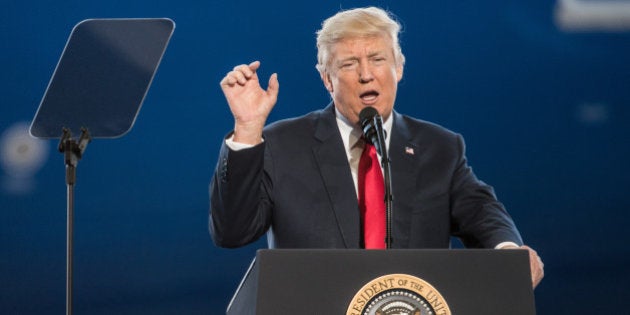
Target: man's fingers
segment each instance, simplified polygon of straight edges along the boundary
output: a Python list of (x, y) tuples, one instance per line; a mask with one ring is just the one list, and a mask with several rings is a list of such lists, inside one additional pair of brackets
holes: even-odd
[[(538, 255), (536, 251), (527, 245), (523, 245), (518, 248), (527, 250), (529, 255), (530, 269), (531, 275), (532, 287), (535, 288), (542, 280), (544, 276), (544, 264), (541, 259)], [(504, 247), (507, 249), (511, 249), (515, 247), (509, 248), (511, 247)]]
[(277, 97), (279, 90), (279, 83), (277, 73), (273, 73), (270, 77), (267, 90), (268, 95), (274, 99), (277, 99)]
[(256, 71), (260, 65), (260, 61), (256, 61), (247, 65), (243, 64), (234, 67), (232, 71), (228, 72), (226, 76), (221, 80), (221, 85), (233, 86), (238, 83), (240, 85), (245, 85), (249, 79), (251, 79), (256, 73)]
[(269, 79), (268, 86), (266, 91), (262, 90), (258, 82), (258, 78), (256, 72), (260, 65), (260, 61), (255, 61), (247, 65), (243, 64), (234, 67), (232, 71), (228, 72), (225, 77), (221, 80), (220, 84), (226, 97), (234, 92), (231, 92), (235, 87), (239, 90), (239, 86), (247, 88), (250, 81), (256, 81), (256, 84), (249, 86), (253, 89), (247, 89), (251, 92), (255, 90), (262, 92), (265, 94), (271, 104), (275, 104), (279, 90), (279, 82), (277, 73), (272, 74)]
[(260, 62), (259, 61), (255, 61), (247, 65), (243, 64), (236, 66), (233, 68), (233, 72), (239, 73), (238, 72), (242, 73), (243, 76), (248, 79), (252, 77), (260, 66)]
[(260, 66), (260, 61), (255, 61), (251, 63), (248, 66), (250, 69), (251, 70), (255, 72)]
[[(254, 72), (250, 73), (250, 74), (249, 78), (243, 71), (239, 70), (233, 70), (235, 71), (230, 71), (222, 80), (220, 84), (223, 85), (227, 85), (231, 87), (237, 84), (241, 85), (245, 85), (249, 79), (250, 79)], [(244, 69), (248, 69), (247, 67)]]
[(539, 256), (536, 251), (529, 247), (524, 245), (524, 246), (520, 247), (528, 250), (530, 259), (530, 266), (532, 278), (532, 284), (534, 288), (541, 282), (544, 276), (544, 264)]

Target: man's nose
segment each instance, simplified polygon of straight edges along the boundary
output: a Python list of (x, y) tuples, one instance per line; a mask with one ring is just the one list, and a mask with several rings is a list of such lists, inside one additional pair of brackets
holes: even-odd
[(369, 64), (365, 63), (364, 63), (360, 65), (359, 70), (359, 81), (362, 83), (366, 83), (370, 82), (374, 79), (371, 68), (370, 68)]

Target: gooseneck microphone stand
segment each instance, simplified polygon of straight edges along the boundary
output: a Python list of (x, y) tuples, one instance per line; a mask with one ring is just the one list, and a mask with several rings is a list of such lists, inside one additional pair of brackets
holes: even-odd
[(72, 138), (71, 131), (67, 128), (63, 128), (63, 133), (58, 147), (59, 151), (64, 154), (64, 159), (66, 167), (67, 203), (67, 218), (66, 241), (66, 315), (72, 315), (72, 309), (73, 257), (73, 245), (74, 207), (74, 188), (76, 181), (76, 169), (78, 162), (81, 158), (91, 138), (87, 128), (81, 128), (82, 132), (78, 142)]
[(385, 143), (385, 133), (383, 129), (381, 116), (378, 114), (377, 110), (372, 107), (366, 107), (359, 113), (360, 122), (364, 136), (375, 145), (377, 152), (381, 157), (381, 166), (383, 167), (384, 179), (384, 188), (385, 192), (384, 196), (386, 221), (386, 230), (385, 243), (387, 249), (391, 249), (393, 241), (392, 236), (393, 201), (390, 160)]
[(393, 215), (392, 205), (393, 197), (392, 190), (391, 173), (390, 160), (385, 143), (385, 134), (382, 128), (381, 116), (377, 116), (373, 119), (378, 119), (377, 128), (377, 133), (379, 145), (381, 149), (381, 162), (384, 172), (384, 181), (385, 189), (384, 200), (386, 208), (386, 233), (385, 242), (387, 250), (392, 248), (392, 213)]

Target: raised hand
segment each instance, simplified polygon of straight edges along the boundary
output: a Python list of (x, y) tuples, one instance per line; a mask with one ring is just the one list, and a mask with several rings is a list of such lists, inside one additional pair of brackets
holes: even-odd
[(277, 78), (277, 74), (273, 73), (269, 79), (267, 90), (265, 90), (261, 87), (258, 76), (256, 72), (260, 65), (260, 61), (255, 61), (247, 65), (241, 65), (237, 66), (231, 71), (227, 73), (220, 83), (222, 89), (235, 120), (234, 135), (233, 141), (248, 144), (259, 144), (262, 140), (262, 131), (268, 116), (276, 103), (279, 89), (279, 83)]

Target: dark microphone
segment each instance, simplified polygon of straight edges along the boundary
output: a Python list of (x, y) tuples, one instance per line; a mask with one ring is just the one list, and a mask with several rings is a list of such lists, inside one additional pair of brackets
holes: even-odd
[(384, 143), (385, 137), (382, 125), (382, 119), (378, 112), (375, 108), (371, 107), (365, 107), (359, 114), (360, 123), (365, 139), (370, 142), (374, 145), (376, 149), (378, 154), (382, 157), (384, 156), (385, 149)]

